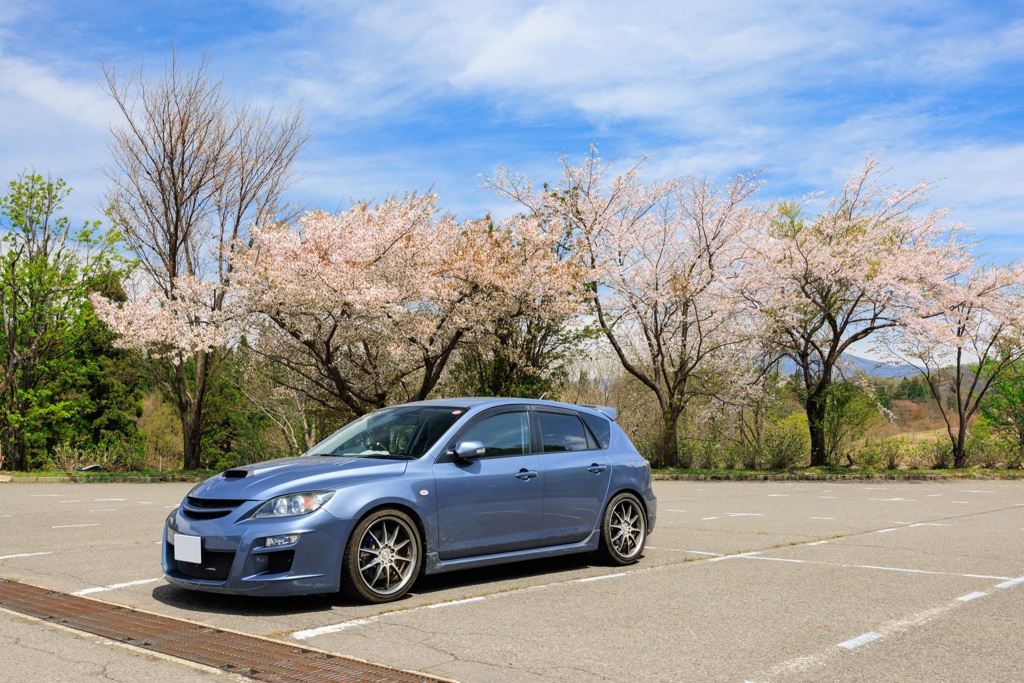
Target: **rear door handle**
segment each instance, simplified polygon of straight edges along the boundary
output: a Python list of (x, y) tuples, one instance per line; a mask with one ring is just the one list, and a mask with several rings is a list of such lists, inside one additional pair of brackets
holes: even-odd
[(589, 472), (594, 474), (598, 474), (606, 471), (608, 466), (595, 463), (587, 468)]
[(534, 478), (538, 476), (538, 472), (529, 470), (523, 468), (518, 472), (514, 475), (519, 479), (525, 481)]

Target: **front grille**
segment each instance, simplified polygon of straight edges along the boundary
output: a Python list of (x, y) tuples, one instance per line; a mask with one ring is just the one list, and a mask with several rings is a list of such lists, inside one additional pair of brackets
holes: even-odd
[(186, 498), (181, 507), (181, 511), (184, 516), (191, 519), (203, 520), (220, 518), (226, 516), (247, 501), (244, 500), (228, 500), (195, 498), (190, 496)]
[(219, 581), (223, 581), (227, 579), (235, 557), (235, 552), (222, 552), (203, 550), (202, 557), (203, 563), (194, 563), (176, 560), (178, 572), (191, 578)]

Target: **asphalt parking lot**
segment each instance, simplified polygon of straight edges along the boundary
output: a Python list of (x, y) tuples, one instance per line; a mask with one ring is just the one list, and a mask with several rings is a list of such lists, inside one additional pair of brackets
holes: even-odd
[[(355, 605), (337, 596), (262, 600), (188, 592), (166, 584), (161, 577), (159, 556), (162, 520), (191, 487), (187, 484), (0, 484), (0, 577), (215, 626), (462, 681), (1024, 681), (1024, 482), (664, 482), (654, 485), (659, 499), (658, 525), (639, 564), (623, 569), (594, 564), (585, 556), (423, 578), (406, 599), (384, 606)], [(160, 657), (0, 610), (0, 680), (230, 680), (233, 676)]]

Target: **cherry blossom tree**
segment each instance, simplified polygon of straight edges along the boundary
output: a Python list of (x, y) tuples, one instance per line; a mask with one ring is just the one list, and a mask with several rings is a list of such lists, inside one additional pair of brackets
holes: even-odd
[(826, 413), (835, 370), (841, 358), (856, 343), (919, 315), (929, 294), (944, 287), (949, 278), (962, 270), (968, 256), (956, 239), (956, 230), (944, 225), (945, 210), (921, 213), (931, 186), (925, 182), (903, 190), (883, 185), (878, 157), (869, 157), (860, 173), (848, 180), (841, 195), (831, 199), (819, 214), (805, 217), (801, 207), (791, 202), (782, 203), (768, 233), (754, 234), (748, 249), (755, 266), (744, 269), (743, 292), (761, 320), (767, 344), (794, 361), (802, 375), (812, 449), (811, 466), (827, 465)]
[(303, 216), (295, 229), (279, 224), (256, 229), (252, 248), (236, 257), (237, 283), (245, 289), (245, 308), (272, 325), (263, 327), (254, 349), (313, 385), (326, 408), (342, 407), (357, 415), (394, 402), (426, 398), (438, 383), (451, 356), (475, 329), (492, 327), (493, 321), (527, 315), (540, 319), (557, 319), (578, 307), (579, 280), (572, 264), (557, 259), (557, 235), (546, 233), (539, 221), (527, 219), (460, 221), (449, 215), (437, 216), (436, 195), (411, 195), (390, 198), (373, 207), (363, 202), (335, 215), (316, 210)]
[(744, 313), (744, 303), (731, 286), (744, 269), (744, 235), (761, 221), (760, 210), (748, 202), (760, 186), (756, 173), (737, 177), (721, 190), (705, 180), (689, 177), (643, 183), (639, 175), (644, 159), (614, 178), (607, 178), (610, 165), (602, 161), (594, 148), (579, 166), (562, 158), (562, 176), (557, 185), (535, 189), (534, 183), (503, 168), (484, 184), (523, 206), (529, 214), (565, 235), (565, 247), (584, 267), (592, 314), (623, 368), (656, 395), (661, 414), (661, 426), (654, 453), (655, 466), (674, 466), (678, 457), (678, 423), (691, 397), (715, 388), (712, 380), (736, 369), (755, 336)]
[[(966, 443), (969, 425), (991, 387), (1024, 356), (1024, 266), (976, 268), (952, 278), (929, 292), (929, 305), (921, 308), (916, 316), (906, 319), (899, 329), (883, 337), (883, 347), (894, 358), (914, 365), (923, 376), (944, 419), (953, 454), (954, 468), (961, 468), (967, 465)], [(948, 374), (940, 371), (951, 366), (953, 370), (952, 386), (947, 385)]]
[(97, 313), (120, 337), (120, 346), (144, 350), (157, 360), (151, 364), (158, 386), (174, 403), (181, 418), (185, 468), (199, 467), (204, 398), (211, 378), (218, 370), (222, 346), (231, 335), (232, 255), (248, 243), (247, 226), (269, 220), (278, 208), (282, 192), (290, 181), (292, 163), (309, 138), (299, 109), (280, 117), (248, 106), (237, 106), (222, 91), (221, 83), (209, 80), (205, 58), (193, 71), (184, 70), (173, 52), (159, 79), (147, 79), (140, 68), (124, 79), (112, 68), (104, 67), (107, 91), (123, 114), (123, 125), (112, 127), (111, 164), (105, 171), (110, 182), (107, 197), (116, 226), (139, 263), (141, 286), (133, 299), (120, 307), (99, 296), (92, 297)]

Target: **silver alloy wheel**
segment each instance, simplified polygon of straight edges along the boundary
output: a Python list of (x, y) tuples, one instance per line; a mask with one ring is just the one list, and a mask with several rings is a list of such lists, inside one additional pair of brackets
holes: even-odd
[(393, 595), (400, 592), (414, 579), (418, 565), (418, 545), (415, 532), (404, 519), (394, 516), (387, 516), (376, 520), (365, 530), (359, 542), (358, 555), (358, 572), (367, 589), (382, 597)]
[(642, 511), (633, 497), (622, 497), (614, 506), (610, 512), (608, 541), (611, 548), (621, 559), (627, 561), (632, 559), (642, 551), (646, 529), (645, 519)]

